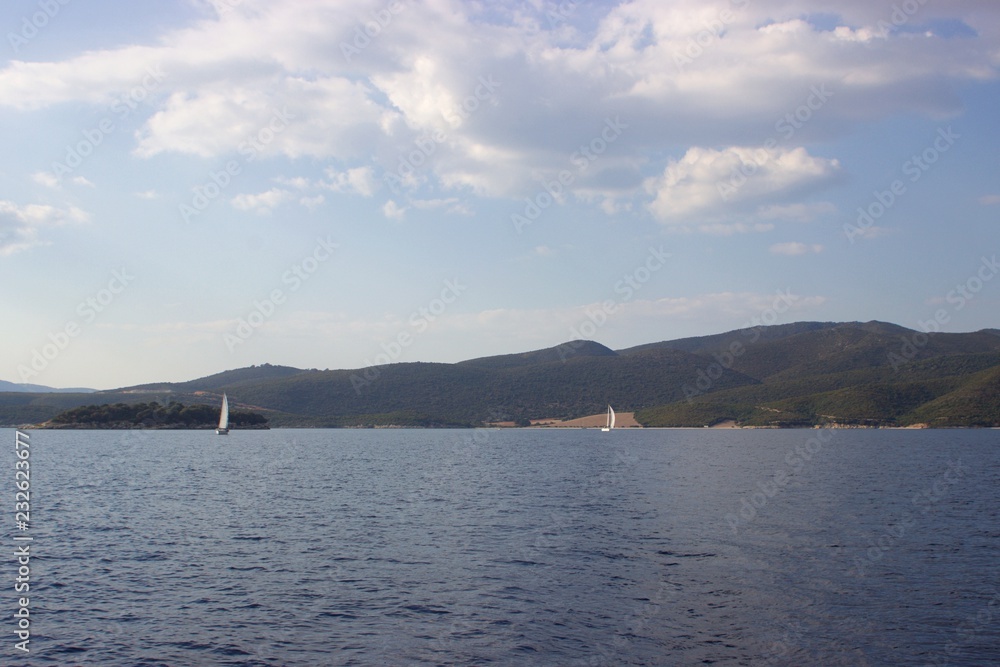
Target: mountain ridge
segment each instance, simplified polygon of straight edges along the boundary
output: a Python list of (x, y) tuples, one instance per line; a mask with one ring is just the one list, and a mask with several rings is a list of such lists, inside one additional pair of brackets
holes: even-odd
[(90, 403), (159, 402), (216, 403), (224, 390), (231, 398), (264, 413), (274, 426), (456, 425), (472, 426), (503, 421), (525, 423), (534, 419), (571, 419), (603, 411), (609, 403), (622, 412), (636, 412), (636, 419), (645, 426), (708, 426), (728, 419), (749, 426), (881, 425), (987, 426), (1000, 424), (1000, 331), (992, 329), (956, 334), (925, 334), (886, 322), (804, 322), (758, 327), (614, 350), (596, 342), (579, 340), (528, 352), (475, 358), (455, 363), (406, 362), (356, 369), (316, 370), (266, 364), (235, 369), (179, 383), (151, 383), (87, 394), (0, 393), (0, 423), (20, 424), (44, 421), (61, 411)]
[(43, 385), (39, 385), (26, 383), (16, 383), (0, 380), (0, 392), (46, 393), (92, 393), (99, 390), (87, 388), (56, 388)]

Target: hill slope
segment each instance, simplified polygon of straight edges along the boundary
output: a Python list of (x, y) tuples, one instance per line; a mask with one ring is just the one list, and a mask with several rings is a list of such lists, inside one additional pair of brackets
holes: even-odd
[[(930, 422), (936, 425), (991, 425), (989, 403), (1000, 399), (989, 381), (966, 394), (959, 391), (989, 369), (1000, 368), (1000, 346), (992, 330), (963, 334), (940, 334), (929, 336), (891, 324), (872, 322), (815, 327), (780, 337), (761, 338), (759, 343), (745, 345), (741, 354), (722, 357), (716, 350), (705, 356), (714, 363), (728, 362), (731, 367), (759, 380), (759, 386), (729, 390), (709, 389), (677, 402), (643, 412), (636, 417), (648, 425), (689, 426), (710, 424), (725, 419), (734, 419), (747, 425), (792, 426), (836, 423), (891, 426)], [(938, 411), (925, 414), (919, 408), (951, 392), (977, 397), (979, 408), (951, 421)], [(937, 403), (949, 415), (957, 414), (958, 403)], [(701, 349), (715, 350), (727, 340), (720, 339)]]
[(91, 394), (0, 393), (0, 424), (39, 423), (66, 409), (97, 403), (179, 402), (217, 405), (223, 391), (233, 403), (263, 413), (273, 426), (419, 425), (423, 426), (476, 425), (491, 421), (554, 418), (568, 419), (604, 412), (607, 403), (650, 426), (702, 426), (730, 418), (746, 426), (800, 426), (820, 424), (903, 425), (921, 422), (940, 426), (1000, 424), (996, 407), (1000, 401), (1000, 335), (997, 330), (928, 336), (896, 325), (879, 322), (826, 323), (802, 322), (650, 344), (617, 351), (591, 341), (574, 341), (542, 350), (474, 359), (458, 363), (403, 363), (353, 370), (318, 371), (266, 365), (237, 369), (186, 382), (150, 384)]

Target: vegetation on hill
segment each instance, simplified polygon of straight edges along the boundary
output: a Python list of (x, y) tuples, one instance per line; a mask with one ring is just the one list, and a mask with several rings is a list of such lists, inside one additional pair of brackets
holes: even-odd
[[(618, 351), (590, 341), (574, 341), (543, 350), (475, 359), (455, 364), (400, 363), (354, 370), (317, 371), (266, 365), (238, 369), (182, 383), (163, 383), (93, 394), (0, 393), (0, 422), (15, 425), (45, 421), (67, 410), (88, 406), (69, 418), (77, 423), (211, 426), (216, 421), (218, 394), (225, 390), (232, 400), (264, 410), (271, 426), (291, 427), (473, 426), (502, 421), (526, 424), (531, 419), (570, 419), (603, 412), (609, 403), (621, 412), (635, 412), (637, 421), (646, 426), (709, 426), (728, 419), (747, 426), (782, 427), (824, 425), (899, 426), (926, 424), (933, 426), (1000, 426), (1000, 333), (996, 329), (964, 334), (925, 334), (883, 322), (845, 323), (802, 322), (650, 344)], [(94, 403), (118, 404), (100, 411)]]
[[(188, 405), (172, 402), (165, 406), (154, 402), (127, 404), (123, 403), (83, 406), (60, 413), (50, 420), (51, 426), (56, 428), (213, 428), (218, 424), (219, 408), (207, 405)], [(254, 412), (233, 410), (229, 413), (230, 428), (266, 428), (267, 420), (264, 416)]]
[(460, 362), (461, 365), (475, 366), (481, 368), (498, 369), (530, 366), (553, 362), (564, 362), (572, 358), (601, 357), (615, 357), (619, 354), (603, 345), (592, 341), (574, 340), (555, 347), (523, 353), (480, 358)]
[(297, 368), (267, 364), (261, 364), (238, 369), (230, 370), (204, 377), (199, 379), (181, 383), (156, 383), (124, 388), (120, 391), (143, 391), (147, 392), (168, 390), (175, 391), (218, 391), (224, 388), (282, 378), (308, 372)]
[[(967, 334), (940, 334), (929, 336), (893, 325), (875, 322), (838, 324), (804, 331), (746, 346), (743, 354), (732, 359), (732, 367), (758, 379), (759, 385), (723, 390), (712, 389), (684, 400), (642, 411), (635, 417), (647, 426), (699, 426), (734, 418), (740, 425), (781, 427), (815, 425), (892, 426), (1000, 426), (997, 410), (1000, 388), (988, 380), (1000, 371), (1000, 338), (991, 330)], [(729, 341), (717, 338), (708, 347), (709, 357), (717, 359), (719, 346)], [(700, 349), (688, 342), (688, 349)]]

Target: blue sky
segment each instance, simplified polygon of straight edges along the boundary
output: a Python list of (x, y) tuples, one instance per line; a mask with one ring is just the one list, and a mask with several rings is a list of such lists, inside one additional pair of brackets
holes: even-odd
[(782, 0), (474, 3), (449, 0), (188, 1), (149, 3), (4, 2), (0, 73), (0, 309), (0, 379), (58, 386), (114, 387), (161, 380), (180, 381), (261, 362), (309, 368), (354, 368), (385, 362), (444, 361), (537, 349), (583, 336), (615, 348), (734, 329), (758, 322), (881, 320), (958, 332), (998, 326), (1000, 175), (1000, 4), (973, 0), (944, 3), (844, 0), (832, 14), (828, 3)]

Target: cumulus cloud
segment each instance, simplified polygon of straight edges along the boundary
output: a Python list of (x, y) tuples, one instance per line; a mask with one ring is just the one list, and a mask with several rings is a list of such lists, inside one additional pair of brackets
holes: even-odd
[(64, 209), (48, 205), (33, 204), (22, 206), (8, 200), (0, 200), (0, 256), (5, 256), (37, 246), (49, 243), (43, 237), (42, 232), (45, 228), (87, 222), (91, 216), (74, 205)]
[(59, 187), (59, 179), (49, 172), (37, 172), (32, 175), (32, 180), (37, 183), (54, 189)]
[[(717, 222), (747, 211), (746, 203), (754, 204), (764, 201), (786, 200), (807, 187), (830, 181), (841, 168), (837, 160), (812, 156), (802, 147), (792, 149), (735, 146), (717, 150), (698, 147), (690, 148), (680, 160), (670, 160), (662, 175), (648, 179), (645, 184), (646, 191), (654, 197), (648, 208), (658, 220), (667, 224), (683, 224), (695, 222)], [(774, 213), (781, 210), (772, 206), (769, 212)]]
[(422, 210), (443, 209), (449, 214), (471, 215), (472, 211), (462, 202), (457, 198), (439, 198), (437, 199), (418, 199), (411, 202), (413, 207)]
[[(162, 34), (155, 43), (92, 51), (55, 62), (10, 61), (0, 71), (0, 104), (28, 110), (81, 102), (105, 107), (156, 70), (165, 74), (143, 106), (134, 154), (146, 158), (166, 153), (219, 156), (312, 158), (356, 165), (330, 184), (371, 197), (377, 173), (396, 173), (402, 164), (414, 175), (407, 185), (469, 190), (490, 196), (523, 197), (569, 166), (574, 149), (593, 140), (607, 118), (619, 116), (630, 127), (567, 188), (570, 193), (616, 192), (592, 200), (610, 214), (627, 207), (630, 195), (643, 195), (643, 175), (662, 174), (649, 192), (653, 215), (670, 224), (687, 215), (719, 216), (709, 202), (714, 179), (758, 156), (762, 128), (775, 128), (773, 139), (805, 146), (845, 131), (853, 122), (883, 119), (904, 110), (940, 117), (960, 111), (959, 89), (964, 83), (998, 78), (1000, 4), (984, 2), (926, 3), (895, 21), (894, 6), (853, 0), (838, 3), (835, 16), (821, 0), (708, 4), (695, 0), (634, 0), (591, 7), (580, 4), (553, 23), (547, 3), (521, 3), (515, 8), (445, 0), (408, 4), (359, 54), (344, 55), (374, 5), (364, 0), (316, 0), (308, 3), (244, 0), (187, 27)], [(735, 195), (736, 201), (784, 195), (797, 185), (820, 183), (837, 168), (834, 160), (812, 156), (803, 148), (775, 148), (773, 161)], [(680, 147), (695, 147), (669, 165), (659, 157)], [(809, 98), (815, 86), (827, 86), (821, 109)], [(939, 30), (942, 21), (963, 29)], [(779, 125), (791, 113), (795, 123)]]
[(299, 201), (300, 205), (311, 211), (316, 209), (325, 202), (325, 197), (322, 195), (317, 195), (312, 197), (302, 197)]
[(389, 200), (382, 206), (382, 211), (386, 218), (400, 220), (404, 219), (407, 208), (399, 206), (394, 200)]
[(800, 222), (810, 222), (821, 216), (836, 212), (836, 208), (831, 202), (812, 202), (810, 203), (778, 204), (761, 206), (756, 213), (756, 217), (763, 220), (784, 220)]
[(251, 211), (261, 214), (268, 214), (285, 201), (292, 199), (292, 193), (287, 190), (279, 188), (273, 188), (267, 191), (255, 194), (240, 194), (234, 197), (231, 201), (234, 208), (245, 211)]
[(339, 172), (331, 168), (326, 169), (325, 173), (329, 180), (322, 185), (327, 188), (336, 192), (345, 192), (359, 194), (366, 197), (371, 197), (374, 193), (378, 186), (372, 167), (366, 166), (348, 169), (344, 172)]

